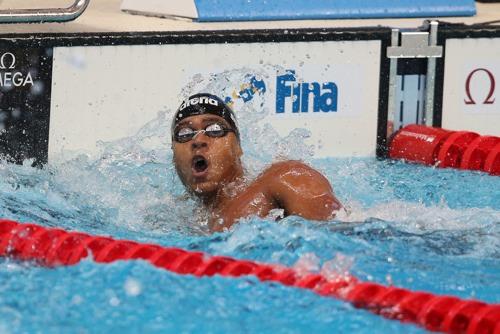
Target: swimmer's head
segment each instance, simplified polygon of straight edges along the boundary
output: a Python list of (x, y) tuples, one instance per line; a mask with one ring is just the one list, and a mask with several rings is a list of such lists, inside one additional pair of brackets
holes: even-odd
[(199, 93), (189, 97), (184, 101), (182, 103), (177, 110), (173, 119), (171, 128), (172, 138), (174, 140), (174, 130), (177, 124), (184, 119), (192, 116), (204, 114), (212, 114), (223, 118), (230, 126), (233, 130), (238, 140), (239, 140), (239, 134), (234, 113), (232, 110), (222, 99), (215, 95), (207, 93)]
[(182, 103), (176, 113), (172, 123), (172, 146), (174, 162), (179, 177), (188, 190), (198, 196), (209, 200), (215, 196), (219, 190), (223, 188), (225, 184), (231, 182), (243, 174), (240, 158), (242, 154), (239, 139), (239, 135), (233, 111), (219, 98), (210, 94), (195, 94)]

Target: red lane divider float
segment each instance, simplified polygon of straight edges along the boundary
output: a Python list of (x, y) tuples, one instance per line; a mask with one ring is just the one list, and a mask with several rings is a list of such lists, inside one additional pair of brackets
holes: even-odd
[(465, 131), (451, 131), (439, 128), (428, 127), (422, 125), (410, 124), (395, 133), (389, 146), (389, 157), (393, 159), (403, 159), (407, 161), (420, 163), (444, 168), (448, 167), (455, 168), (484, 171), (493, 175), (500, 175), (500, 138), (493, 136), (481, 136), (477, 133)]
[(24, 260), (33, 260), (42, 265), (51, 266), (76, 265), (81, 259), (91, 256), (96, 262), (107, 263), (119, 260), (141, 259), (149, 262), (153, 265), (180, 274), (189, 274), (197, 276), (211, 276), (218, 274), (222, 276), (237, 277), (244, 275), (254, 275), (262, 281), (274, 281), (287, 285), (311, 290), (323, 296), (335, 297), (350, 302), (356, 307), (366, 309), (391, 319), (415, 323), (430, 330), (454, 333), (489, 333), (500, 334), (500, 304), (487, 304), (479, 301), (465, 300), (450, 296), (439, 296), (424, 292), (417, 292), (395, 287), (387, 287), (376, 283), (362, 282), (351, 276), (340, 276), (333, 279), (315, 273), (301, 274), (291, 268), (219, 256), (212, 256), (202, 253), (150, 244), (142, 244), (137, 242), (90, 235), (78, 232), (67, 232), (60, 229), (48, 228), (32, 224), (23, 224), (8, 220), (0, 220), (0, 256), (6, 256)]

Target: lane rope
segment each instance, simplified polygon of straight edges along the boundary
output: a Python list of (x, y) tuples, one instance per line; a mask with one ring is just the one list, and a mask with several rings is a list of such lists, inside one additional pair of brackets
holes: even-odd
[(465, 300), (455, 297), (415, 291), (371, 282), (363, 282), (352, 276), (341, 275), (333, 278), (314, 273), (303, 274), (294, 269), (274, 264), (269, 264), (220, 256), (214, 256), (204, 253), (126, 240), (116, 240), (110, 237), (94, 236), (79, 232), (69, 232), (64, 230), (0, 219), (0, 256), (33, 261), (48, 267), (73, 265), (90, 256), (98, 263), (108, 263), (119, 260), (144, 260), (159, 268), (180, 274), (188, 274), (200, 277), (218, 275), (229, 277), (238, 277), (252, 274), (262, 281), (273, 281), (289, 286), (311, 290), (322, 296), (333, 297), (349, 302), (356, 307), (365, 309), (390, 319), (413, 323), (433, 331), (474, 334), (483, 333), (500, 334), (500, 304), (490, 304), (475, 300)]
[(410, 124), (395, 132), (390, 141), (389, 146), (389, 157), (393, 159), (401, 159), (406, 161), (424, 164), (444, 168), (456, 168), (460, 169), (484, 171), (492, 175), (496, 175), (500, 176), (500, 137), (492, 136), (481, 136), (476, 133), (468, 131), (452, 131), (440, 128), (414, 124)]

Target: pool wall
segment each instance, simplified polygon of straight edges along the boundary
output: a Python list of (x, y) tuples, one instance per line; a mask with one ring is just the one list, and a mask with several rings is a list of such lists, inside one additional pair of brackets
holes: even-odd
[[(30, 158), (37, 164), (72, 156), (64, 152), (96, 154), (99, 142), (107, 142), (131, 136), (162, 113), (169, 117), (186, 96), (200, 90), (209, 90), (224, 97), (236, 111), (254, 113), (255, 125), (269, 124), (282, 139), (295, 128), (306, 128), (310, 133), (303, 140), (315, 146), (315, 157), (384, 156), (387, 148), (388, 118), (398, 128), (408, 124), (425, 122), (422, 117), (426, 97), (425, 84), (428, 58), (420, 54), (397, 59), (396, 80), (391, 82), (390, 58), (386, 56), (388, 46), (404, 48), (404, 32), (378, 27), (372, 28), (279, 29), (176, 32), (0, 34), (1, 116), (0, 152), (17, 163)], [(430, 56), (437, 60), (432, 118), (427, 124), (454, 129), (474, 130), (482, 134), (500, 135), (500, 114), (496, 99), (496, 77), (500, 74), (497, 60), (500, 47), (500, 29), (489, 26), (442, 25), (437, 35), (437, 45), (444, 47), (441, 56)], [(411, 31), (424, 34), (427, 28), (418, 28)], [(394, 43), (395, 31), (402, 38)]]

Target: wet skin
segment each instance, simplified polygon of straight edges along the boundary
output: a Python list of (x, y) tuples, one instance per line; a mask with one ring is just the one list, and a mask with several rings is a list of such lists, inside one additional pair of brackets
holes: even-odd
[[(204, 133), (199, 133), (190, 141), (183, 143), (173, 141), (172, 146), (176, 170), (181, 180), (189, 192), (197, 196), (210, 211), (212, 217), (209, 223), (210, 231), (221, 231), (233, 225), (238, 219), (252, 215), (266, 217), (272, 209), (284, 209), (284, 215), (297, 215), (312, 220), (327, 220), (333, 218), (342, 205), (335, 197), (331, 185), (323, 175), (300, 161), (286, 161), (275, 163), (262, 172), (258, 177), (249, 184), (245, 183), (241, 159), (242, 151), (236, 135), (229, 131), (224, 137), (211, 138)], [(207, 125), (217, 123), (226, 128), (231, 128), (224, 119), (216, 115), (204, 114), (185, 118), (175, 128), (189, 127), (194, 130), (205, 129)]]

